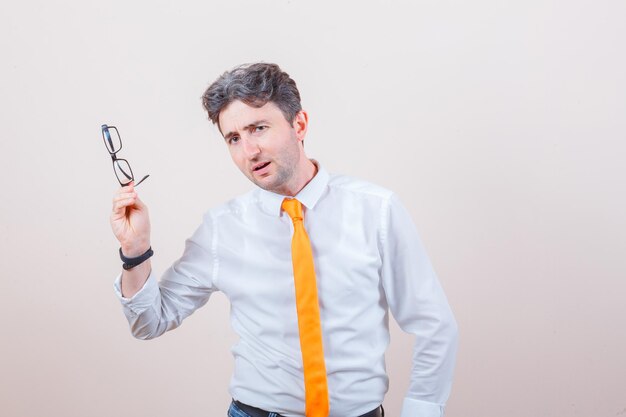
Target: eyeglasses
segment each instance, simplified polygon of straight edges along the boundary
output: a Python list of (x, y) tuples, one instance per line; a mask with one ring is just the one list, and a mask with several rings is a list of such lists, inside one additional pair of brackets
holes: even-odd
[[(114, 171), (121, 186), (125, 186), (134, 180), (133, 172), (127, 160), (123, 159), (117, 158), (116, 154), (121, 150), (122, 146), (121, 138), (117, 129), (115, 126), (109, 126), (104, 123), (101, 127), (105, 145), (112, 159)], [(139, 182), (134, 185), (137, 186), (150, 176), (146, 174)]]

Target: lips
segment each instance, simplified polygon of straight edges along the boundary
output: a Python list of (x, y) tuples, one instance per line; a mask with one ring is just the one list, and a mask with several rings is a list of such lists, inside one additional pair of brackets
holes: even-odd
[(256, 172), (261, 170), (268, 166), (270, 163), (269, 161), (267, 162), (260, 163), (254, 166), (253, 166), (252, 170)]

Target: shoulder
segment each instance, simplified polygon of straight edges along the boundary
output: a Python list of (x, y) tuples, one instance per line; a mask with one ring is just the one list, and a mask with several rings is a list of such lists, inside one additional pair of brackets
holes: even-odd
[(204, 214), (204, 220), (211, 220), (213, 221), (225, 218), (225, 217), (234, 216), (236, 217), (246, 212), (251, 205), (258, 203), (258, 197), (257, 190), (253, 189), (246, 193), (231, 199), (208, 210)]
[(338, 174), (331, 174), (329, 180), (328, 186), (330, 190), (335, 192), (352, 194), (359, 197), (377, 199), (383, 201), (389, 201), (394, 194), (393, 191), (381, 186), (365, 180), (346, 175)]

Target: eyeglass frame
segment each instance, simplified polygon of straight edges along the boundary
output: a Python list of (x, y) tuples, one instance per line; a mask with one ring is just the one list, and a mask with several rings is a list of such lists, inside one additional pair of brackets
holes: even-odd
[[(118, 129), (114, 126), (110, 126), (106, 124), (102, 124), (101, 129), (105, 146), (107, 150), (111, 157), (114, 171), (116, 173), (116, 177), (121, 186), (125, 186), (129, 184), (135, 180), (131, 165), (127, 160), (122, 158), (118, 158), (116, 154), (123, 148), (123, 143)], [(118, 175), (115, 167), (116, 161), (125, 161), (130, 171), (130, 181), (126, 184), (122, 183)], [(110, 149), (114, 148), (109, 129), (113, 129), (116, 131), (120, 144), (120, 148), (116, 151), (112, 153)], [(137, 186), (150, 176), (149, 174), (143, 177), (139, 182), (134, 185)], [(120, 166), (120, 170), (128, 179), (128, 174), (123, 171)], [(110, 148), (107, 144), (107, 140), (109, 142)]]

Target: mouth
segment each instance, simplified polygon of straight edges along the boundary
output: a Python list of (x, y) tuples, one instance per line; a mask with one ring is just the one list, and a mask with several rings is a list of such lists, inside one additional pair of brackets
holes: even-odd
[(253, 165), (252, 171), (254, 172), (258, 172), (262, 170), (267, 167), (270, 163), (271, 162), (262, 162), (264, 163), (260, 163), (254, 166)]

